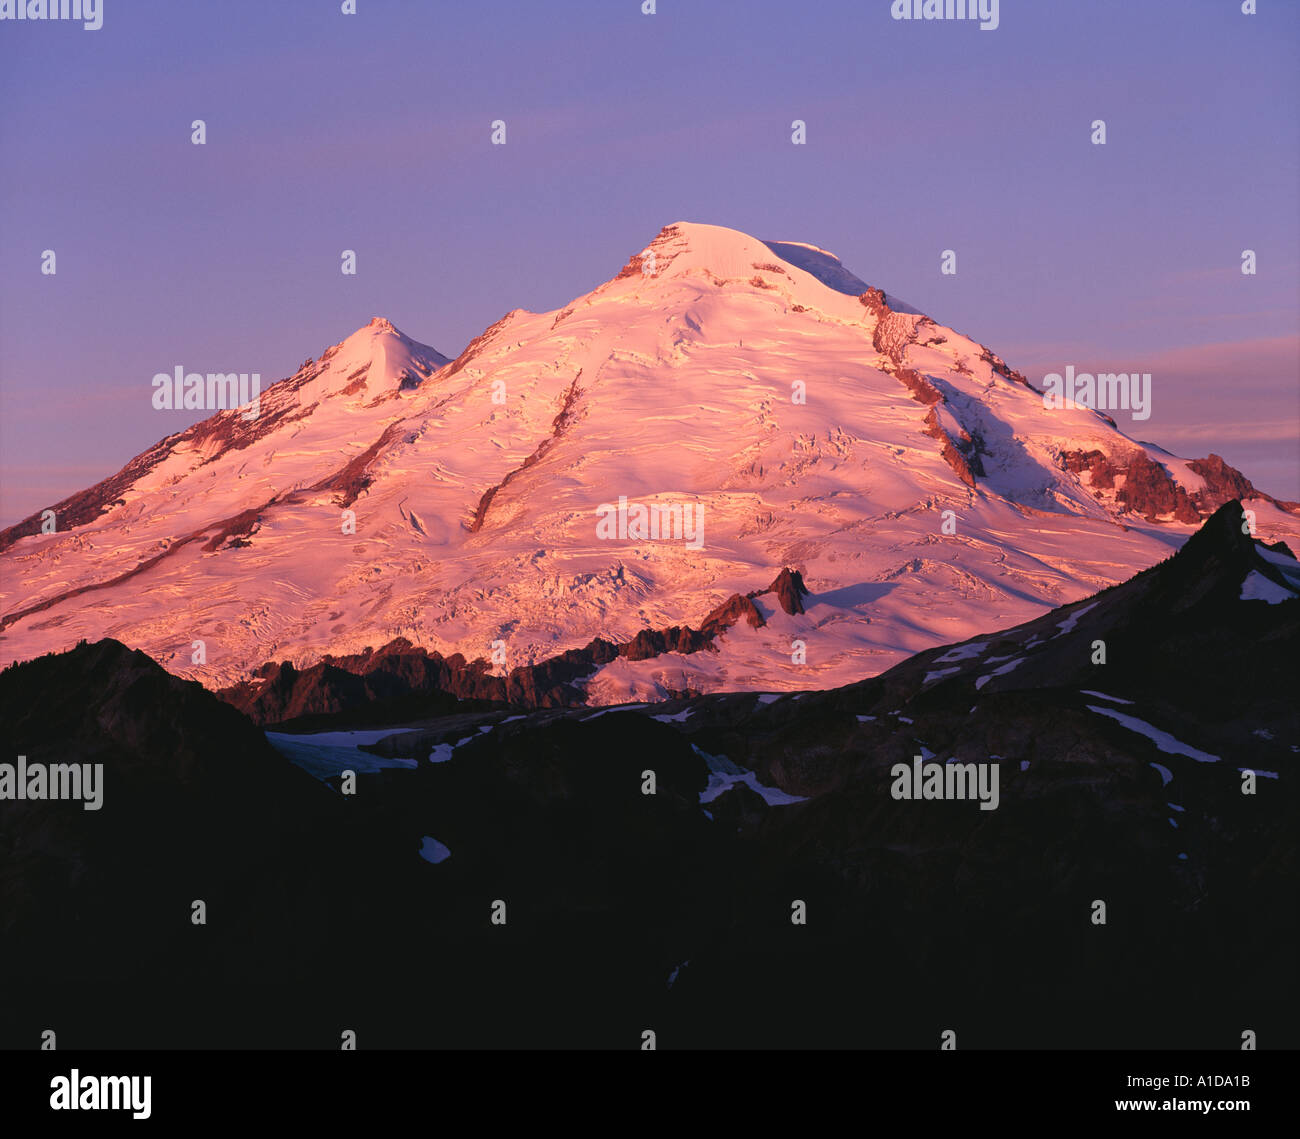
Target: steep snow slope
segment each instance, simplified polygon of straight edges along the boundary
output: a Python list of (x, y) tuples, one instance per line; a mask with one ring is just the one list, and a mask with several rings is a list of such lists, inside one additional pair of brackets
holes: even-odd
[[(827, 687), (874, 674), (913, 652), (1019, 622), (1121, 580), (1168, 555), (1227, 494), (1218, 467), (1204, 474), (1153, 446), (1134, 442), (1092, 410), (1044, 408), (1042, 397), (986, 348), (866, 286), (825, 251), (792, 243), (764, 243), (731, 229), (683, 223), (668, 227), (614, 278), (556, 313), (509, 312), (450, 363), (378, 319), (264, 394), (256, 421), (225, 412), (155, 446), (108, 482), (56, 506), (60, 531), (44, 536), (33, 518), (0, 536), (0, 660), (15, 660), (110, 635), (213, 687), (232, 683), (269, 658), (305, 663), (404, 636), (435, 651), (487, 657), (501, 641), (508, 669), (603, 637), (625, 641), (642, 628), (694, 623), (731, 594), (765, 588), (783, 565), (800, 569), (813, 594), (804, 614), (771, 613), (765, 628), (735, 627), (712, 653), (615, 662), (590, 679), (590, 698), (601, 703), (691, 689)], [(600, 537), (597, 509), (620, 501), (702, 509), (702, 541)], [(1300, 536), (1300, 517), (1237, 487), (1267, 540)]]

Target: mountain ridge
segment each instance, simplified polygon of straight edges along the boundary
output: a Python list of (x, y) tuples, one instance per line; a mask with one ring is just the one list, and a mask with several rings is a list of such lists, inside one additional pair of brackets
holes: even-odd
[[(767, 243), (725, 228), (681, 222), (665, 228), (612, 278), (554, 313), (512, 310), (449, 360), (379, 317), (263, 393), (257, 420), (228, 410), (161, 441), (105, 481), (56, 505), (57, 532), (40, 534), (38, 514), (0, 534), (0, 660), (15, 660), (108, 632), (212, 689), (232, 685), (276, 657), (303, 666), (403, 637), (442, 655), (482, 656), (495, 640), (509, 645), (512, 666), (537, 663), (600, 638), (627, 642), (641, 631), (683, 626), (789, 566), (823, 599), (817, 613), (789, 614), (710, 659), (614, 663), (593, 681), (592, 698), (609, 703), (687, 688), (809, 687), (877, 671), (927, 645), (949, 641), (955, 625), (993, 627), (1116, 580), (1157, 560), (1226, 499), (1247, 494), (1262, 536), (1300, 539), (1295, 506), (1266, 495), (1217, 457), (1188, 461), (1128, 438), (1098, 411), (1043, 409), (1040, 393), (995, 353), (868, 285), (823, 250), (788, 242)], [(700, 512), (707, 536), (698, 550), (674, 542), (598, 539), (594, 512), (620, 500)], [(819, 646), (810, 664), (780, 663), (794, 638)]]

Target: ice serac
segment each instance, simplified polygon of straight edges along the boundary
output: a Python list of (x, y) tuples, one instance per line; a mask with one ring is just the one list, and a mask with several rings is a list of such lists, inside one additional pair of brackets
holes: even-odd
[[(634, 251), (604, 284), (553, 312), (509, 311), (450, 361), (378, 318), (264, 392), (256, 420), (225, 411), (165, 439), (99, 485), (54, 506), (58, 530), (44, 535), (37, 515), (0, 534), (0, 661), (18, 660), (108, 635), (213, 688), (268, 686), (267, 661), (303, 669), (402, 641), (446, 661), (458, 655), (482, 677), (531, 668), (529, 684), (603, 703), (745, 687), (769, 692), (834, 686), (877, 673), (915, 652), (1021, 622), (1125, 579), (1168, 556), (1223, 500), (1242, 499), (1262, 539), (1300, 541), (1297, 507), (1266, 495), (1216, 457), (1188, 461), (1121, 433), (1105, 416), (1085, 409), (1048, 410), (1028, 381), (988, 347), (921, 314), (815, 245), (758, 239), (724, 227), (676, 222)], [(596, 524), (622, 503), (691, 524), (659, 538), (612, 536)], [(555, 675), (549, 662), (574, 653)]]

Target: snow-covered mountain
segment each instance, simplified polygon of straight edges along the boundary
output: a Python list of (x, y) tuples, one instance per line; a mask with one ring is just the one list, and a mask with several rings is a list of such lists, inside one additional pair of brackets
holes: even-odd
[[(1043, 397), (990, 350), (859, 280), (830, 253), (800, 243), (765, 243), (731, 229), (680, 222), (666, 228), (612, 279), (555, 313), (509, 312), (451, 361), (378, 319), (263, 392), (258, 416), (227, 410), (160, 442), (109, 479), (54, 506), (58, 530), (45, 534), (38, 514), (0, 534), (0, 663), (110, 636), (145, 651), (175, 673), (222, 688), (273, 658), (303, 665), (403, 637), (434, 652), (495, 659), (499, 670), (537, 662), (600, 637), (616, 641), (700, 619), (732, 595), (764, 590), (782, 568), (798, 569), (811, 593), (797, 614), (755, 598), (765, 624), (738, 623), (708, 652), (616, 660), (596, 670), (586, 687), (600, 704), (685, 690), (826, 688), (876, 674), (912, 653), (1018, 623), (1118, 582), (1168, 556), (1219, 504), (1236, 497), (1254, 514), (1257, 536), (1297, 547), (1300, 507), (1269, 498), (1216, 457), (1190, 462), (1129, 438), (1097, 411), (1045, 407)], [(637, 537), (637, 509), (655, 506), (688, 524), (679, 537)], [(632, 527), (617, 524), (621, 498)]]

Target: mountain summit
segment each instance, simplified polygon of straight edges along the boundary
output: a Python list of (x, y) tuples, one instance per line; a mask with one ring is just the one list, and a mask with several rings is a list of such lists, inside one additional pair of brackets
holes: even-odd
[(272, 658), (309, 666), (326, 654), (351, 655), (400, 637), (444, 656), (493, 659), (503, 671), (605, 638), (615, 642), (694, 621), (734, 595), (763, 590), (784, 567), (800, 572), (799, 612), (756, 600), (764, 623), (734, 625), (711, 652), (610, 661), (585, 681), (593, 703), (726, 688), (792, 689), (833, 686), (879, 672), (911, 653), (1031, 619), (1159, 562), (1226, 500), (1242, 499), (1263, 539), (1296, 543), (1300, 508), (1271, 499), (1216, 457), (1189, 461), (1128, 437), (1098, 411), (1045, 408), (1042, 395), (990, 349), (906, 306), (813, 245), (760, 241), (735, 230), (683, 222), (665, 228), (608, 281), (555, 312), (511, 311), (450, 361), (379, 318), (263, 392), (257, 419), (225, 411), (157, 444), (109, 479), (54, 506), (57, 531), (43, 534), (39, 514), (0, 534), (0, 661), (19, 660), (109, 635), (214, 688), (240, 682)]

